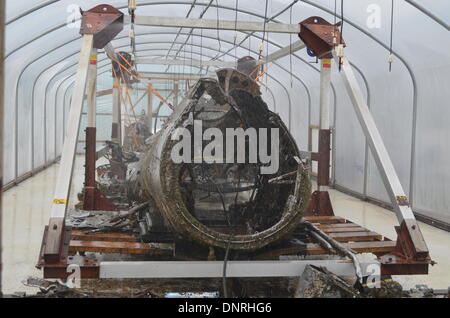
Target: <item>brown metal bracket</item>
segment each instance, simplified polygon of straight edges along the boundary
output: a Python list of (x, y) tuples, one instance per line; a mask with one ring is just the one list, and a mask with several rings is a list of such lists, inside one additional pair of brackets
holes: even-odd
[[(331, 129), (321, 129), (319, 131), (318, 152), (312, 154), (311, 159), (318, 162), (318, 169), (317, 182), (318, 186), (329, 186), (330, 170), (330, 162), (331, 140)], [(305, 216), (334, 216), (334, 213), (328, 191), (314, 191), (311, 197), (308, 209), (305, 214)]]
[(320, 59), (324, 58), (328, 59), (332, 58), (332, 51), (335, 46), (342, 43), (345, 47), (345, 43), (342, 38), (339, 30), (340, 22), (335, 25), (331, 24), (321, 17), (314, 16), (303, 20), (305, 21), (300, 22), (300, 30), (299, 37), (314, 54)]
[(95, 178), (96, 168), (96, 128), (92, 127), (87, 127), (86, 130), (85, 169), (85, 183), (84, 192), (83, 209), (88, 210), (94, 210), (113, 211), (118, 210), (113, 203), (111, 203), (109, 199), (105, 197), (101, 191), (97, 189)]
[(328, 191), (314, 191), (311, 196), (308, 208), (304, 216), (335, 216)]
[(124, 14), (120, 11), (112, 6), (103, 4), (104, 5), (99, 5), (87, 11), (82, 11), (82, 21), (80, 30), (80, 34), (84, 35), (87, 34), (94, 34), (94, 40), (93, 47), (99, 49), (103, 48), (118, 34), (123, 30), (124, 22)]
[(416, 235), (415, 232), (417, 232), (419, 228), (416, 220), (404, 220), (400, 226), (395, 227), (397, 234), (397, 241), (395, 251), (389, 254), (384, 255), (379, 258), (383, 275), (403, 275), (428, 274), (428, 269), (430, 264), (433, 265), (435, 264), (430, 258), (428, 249), (421, 235)]

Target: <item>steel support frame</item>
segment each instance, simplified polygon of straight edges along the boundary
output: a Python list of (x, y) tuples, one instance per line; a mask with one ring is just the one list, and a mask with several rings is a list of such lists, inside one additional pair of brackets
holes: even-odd
[[(223, 269), (223, 261), (111, 261), (101, 262), (80, 256), (69, 257), (68, 264), (78, 265), (80, 272), (80, 279), (147, 279), (152, 278), (156, 279), (173, 278), (222, 278), (224, 274)], [(340, 259), (332, 260), (315, 260), (280, 260), (260, 261), (256, 260), (246, 261), (231, 261), (227, 262), (226, 277), (244, 278), (269, 277), (299, 277), (303, 272), (307, 265), (311, 265), (321, 267), (325, 267), (331, 272), (339, 276), (353, 279), (356, 277), (354, 264), (349, 260)], [(53, 279), (57, 278), (62, 279), (66, 278), (71, 274), (67, 272), (66, 266), (58, 265), (44, 267), (44, 278), (49, 279)], [(380, 264), (375, 261), (374, 264)]]
[(351, 100), (356, 115), (359, 121), (366, 138), (379, 171), (384, 185), (390, 198), (400, 226), (395, 228), (398, 234), (396, 251), (391, 255), (385, 255), (381, 257), (382, 267), (386, 273), (395, 274), (401, 274), (405, 271), (414, 274), (421, 273), (423, 274), (428, 272), (428, 264), (432, 263), (429, 256), (429, 252), (421, 231), (410, 206), (408, 198), (405, 193), (372, 115), (365, 100), (349, 61), (345, 54), (340, 59), (334, 51), (334, 57), (337, 62), (341, 64), (341, 74), (348, 94)]
[(318, 162), (317, 186), (317, 190), (313, 192), (308, 210), (306, 215), (311, 216), (333, 216), (334, 214), (328, 190), (330, 181), (330, 165), (331, 143), (330, 115), (331, 93), (331, 80), (332, 60), (328, 59), (321, 59), (320, 62), (321, 66), (320, 73), (320, 116), (318, 142), (318, 152), (312, 155), (310, 158)]
[(74, 86), (68, 121), (66, 136), (62, 151), (61, 159), (50, 217), (48, 228), (43, 244), (43, 254), (46, 263), (55, 263), (59, 261), (63, 243), (62, 241), (65, 219), (69, 198), (73, 171), (74, 167), (75, 155), (83, 105), (91, 52), (93, 45), (94, 36), (90, 33), (83, 36), (78, 68)]
[[(254, 22), (240, 21), (234, 21), (206, 19), (171, 17), (149, 16), (136, 16), (134, 21), (136, 25), (147, 26), (167, 27), (186, 28), (222, 30), (240, 31), (261, 32), (283, 33), (292, 34), (298, 34), (300, 30), (300, 26), (297, 24), (275, 23)], [(126, 15), (124, 22), (129, 25), (131, 17)]]
[[(6, 1), (2, 1), (0, 4), (0, 189), (3, 188), (3, 140), (4, 136), (3, 132), (4, 126), (4, 76), (5, 71), (4, 64), (5, 32), (5, 13)], [(2, 272), (3, 268), (2, 247), (2, 240), (3, 228), (2, 217), (3, 213), (2, 204), (2, 193), (0, 193), (0, 298), (2, 295)]]
[[(409, 233), (409, 242), (412, 244), (408, 247), (413, 251), (413, 257), (421, 256), (428, 257), (428, 251), (420, 231), (405, 196), (402, 188), (384, 145), (370, 113), (360, 91), (353, 73), (347, 59), (344, 56), (342, 63), (345, 75), (344, 77), (347, 89), (354, 105), (356, 112), (367, 138), (370, 142), (370, 146), (380, 170), (384, 178), (386, 188), (390, 194), (397, 211), (397, 215), (401, 224), (398, 232), (400, 238), (400, 233)], [(114, 262), (114, 264), (104, 263), (103, 268), (110, 266), (119, 266), (123, 262)], [(326, 117), (326, 110), (321, 108), (321, 121)], [(323, 75), (324, 83), (326, 83), (326, 74), (324, 71)], [(412, 230), (417, 230), (412, 237), (411, 234)], [(134, 266), (129, 261), (128, 265)], [(77, 82), (74, 89), (77, 90)], [(47, 251), (47, 245), (43, 246)], [(321, 107), (323, 105), (321, 97)], [(388, 261), (392, 261), (391, 257)], [(160, 261), (156, 263), (162, 264)]]
[[(101, 262), (99, 266), (99, 278), (105, 279), (114, 278), (118, 279), (125, 278), (223, 278), (223, 261), (145, 261), (139, 262), (129, 261), (119, 262)], [(297, 260), (287, 261), (283, 260), (267, 261), (260, 261), (253, 260), (249, 261), (227, 261), (226, 277), (297, 277), (301, 275), (307, 265), (312, 265), (324, 267), (338, 276), (355, 277), (355, 269), (352, 261), (342, 260)]]
[(89, 64), (87, 87), (86, 86), (87, 94), (87, 125), (85, 133), (86, 133), (85, 162), (84, 204), (84, 210), (95, 210), (95, 198), (96, 182), (95, 178), (96, 174), (96, 159), (95, 155), (96, 151), (96, 91), (97, 69), (97, 49), (92, 48)]
[(97, 110), (96, 106), (97, 90), (97, 49), (93, 47), (90, 57), (87, 83), (86, 87), (87, 93), (87, 119), (85, 151), (85, 173), (83, 207), (84, 210), (94, 210), (113, 211), (117, 209), (101, 192), (97, 187), (96, 182), (96, 172), (97, 150), (96, 127), (96, 122)]

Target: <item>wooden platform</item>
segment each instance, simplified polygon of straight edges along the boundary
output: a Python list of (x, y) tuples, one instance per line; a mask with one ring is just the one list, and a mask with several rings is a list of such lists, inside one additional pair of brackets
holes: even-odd
[[(115, 253), (124, 254), (136, 254), (158, 256), (173, 256), (174, 244), (166, 243), (153, 244), (140, 242), (138, 237), (130, 233), (99, 233), (87, 234), (86, 232), (78, 230), (73, 230), (69, 247), (69, 253), (84, 252)], [(346, 219), (338, 216), (327, 216), (323, 217), (305, 217), (304, 219), (312, 223), (335, 240), (358, 253), (373, 253), (378, 255), (392, 252), (395, 248), (396, 242), (383, 237), (382, 235), (365, 228)], [(267, 253), (260, 254), (257, 258), (259, 259), (267, 257), (272, 258), (277, 255), (282, 255), (297, 254), (301, 252), (308, 255), (325, 255), (329, 253), (313, 240), (304, 247), (291, 247), (283, 248)]]
[[(303, 219), (312, 223), (332, 238), (358, 253), (365, 253), (382, 254), (394, 251), (396, 244), (396, 242), (384, 237), (380, 234), (365, 228), (342, 217), (336, 216), (310, 216)], [(312, 243), (308, 245), (308, 254), (321, 254), (323, 249), (315, 244)]]

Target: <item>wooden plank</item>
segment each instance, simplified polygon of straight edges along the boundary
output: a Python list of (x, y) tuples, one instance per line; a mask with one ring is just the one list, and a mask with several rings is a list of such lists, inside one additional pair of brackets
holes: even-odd
[(164, 243), (156, 244), (146, 243), (124, 242), (116, 242), (94, 241), (87, 241), (71, 240), (69, 248), (69, 252), (92, 252), (107, 253), (130, 254), (164, 255), (173, 255), (173, 244), (162, 244)]
[(337, 228), (323, 227), (325, 228), (320, 227), (320, 231), (321, 230), (326, 233), (340, 233), (359, 232), (369, 232), (371, 231), (362, 227), (358, 227), (342, 228)]
[(351, 223), (349, 222), (347, 223), (343, 223), (327, 224), (323, 224), (317, 223), (313, 224), (320, 228), (348, 228), (361, 227), (361, 226), (355, 223)]
[(339, 223), (346, 223), (346, 219), (343, 218), (338, 216), (307, 216), (303, 218), (303, 220), (308, 221), (312, 223), (320, 223), (324, 224)]
[(85, 231), (79, 230), (73, 230), (71, 234), (71, 240), (88, 241), (99, 241), (122, 242), (139, 242), (139, 239), (131, 234), (123, 233), (99, 233), (85, 234)]
[[(369, 242), (363, 242), (341, 243), (346, 247), (351, 249), (358, 253), (388, 253), (394, 251), (396, 246), (396, 241), (371, 241)], [(307, 253), (310, 255), (320, 255), (327, 254), (329, 253), (318, 244), (312, 243), (307, 243)]]
[(382, 239), (382, 235), (378, 234), (379, 233), (368, 231), (370, 232), (360, 232), (338, 233), (330, 233), (329, 236), (339, 242), (359, 241), (380, 240)]

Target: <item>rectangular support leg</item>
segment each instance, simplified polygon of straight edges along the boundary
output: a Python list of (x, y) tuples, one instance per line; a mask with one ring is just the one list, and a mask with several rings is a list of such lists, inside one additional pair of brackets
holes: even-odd
[(386, 189), (389, 195), (403, 232), (411, 243), (411, 248), (414, 259), (423, 259), (428, 257), (429, 253), (421, 232), (399, 179), (389, 155), (370, 111), (366, 103), (348, 59), (345, 55), (341, 60), (342, 73), (341, 73), (356, 114), (365, 135)]
[[(90, 54), (93, 46), (93, 35), (84, 35), (82, 39), (82, 45), (71, 105), (68, 122), (67, 133), (63, 147), (60, 164), (51, 212), (51, 218), (49, 224), (49, 231), (48, 235), (50, 242), (45, 243), (44, 256), (47, 259), (52, 260), (54, 254), (59, 252), (62, 242), (62, 236), (67, 206), (70, 192), (74, 162), (79, 130), (86, 84), (87, 79)], [(55, 227), (54, 225), (60, 225)]]

